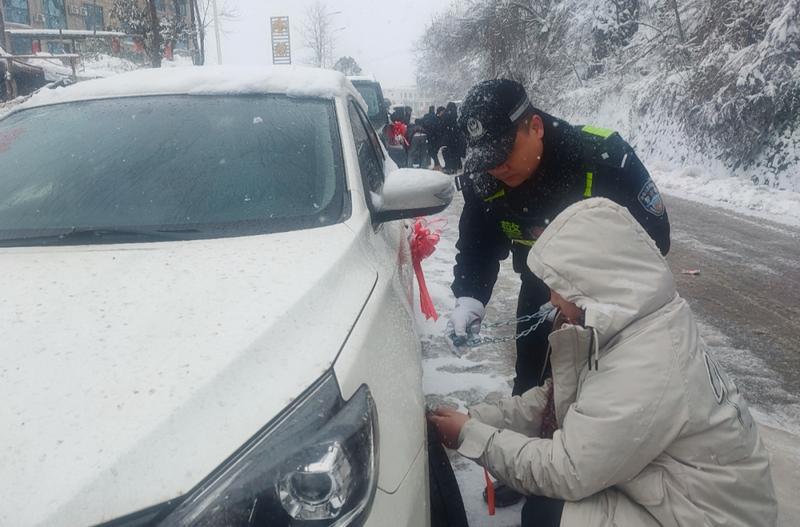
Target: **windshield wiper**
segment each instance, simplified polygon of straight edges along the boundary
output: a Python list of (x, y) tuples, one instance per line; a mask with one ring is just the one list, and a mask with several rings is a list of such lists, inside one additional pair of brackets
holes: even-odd
[(123, 241), (132, 242), (139, 238), (143, 241), (151, 241), (158, 240), (163, 241), (184, 239), (182, 235), (201, 232), (195, 229), (166, 229), (146, 230), (107, 228), (72, 228), (72, 229), (56, 231), (45, 234), (4, 239), (0, 239), (0, 245), (69, 245), (79, 243), (111, 243)]

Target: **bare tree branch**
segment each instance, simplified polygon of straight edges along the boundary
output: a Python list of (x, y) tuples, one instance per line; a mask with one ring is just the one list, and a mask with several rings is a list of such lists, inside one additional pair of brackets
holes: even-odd
[(333, 24), (333, 13), (329, 12), (324, 4), (321, 0), (317, 0), (306, 9), (302, 30), (303, 44), (314, 52), (313, 65), (317, 67), (326, 68), (331, 66), (333, 59), (333, 51), (335, 44)]

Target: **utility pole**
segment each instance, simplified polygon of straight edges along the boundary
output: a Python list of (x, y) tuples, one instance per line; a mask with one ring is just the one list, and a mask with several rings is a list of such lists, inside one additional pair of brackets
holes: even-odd
[(191, 43), (190, 48), (192, 56), (193, 65), (200, 65), (199, 53), (197, 43), (197, 26), (195, 16), (195, 12), (193, 0), (188, 0), (187, 5), (189, 12), (190, 22), (190, 26), (192, 33)]
[(212, 0), (213, 19), (214, 19), (215, 36), (217, 56), (217, 64), (220, 65), (222, 64), (222, 55), (220, 35), (219, 22), (219, 16), (217, 8), (217, 0)]
[[(7, 57), (6, 62), (6, 70), (3, 81), (5, 84), (5, 98), (9, 100), (14, 97), (15, 85), (13, 79), (13, 60)], [(12, 54), (10, 48), (7, 43), (8, 42), (7, 35), (5, 31), (4, 8), (4, 1), (0, 0), (0, 48), (1, 46), (8, 55)]]
[(195, 25), (197, 33), (197, 42), (199, 53), (199, 58), (198, 65), (205, 65), (205, 20), (201, 17), (197, 0), (190, 0), (190, 6), (192, 7), (194, 15), (194, 20), (193, 24)]
[(10, 47), (8, 46), (6, 36), (5, 30), (4, 11), (4, 0), (0, 0), (0, 45), (7, 53), (11, 53)]

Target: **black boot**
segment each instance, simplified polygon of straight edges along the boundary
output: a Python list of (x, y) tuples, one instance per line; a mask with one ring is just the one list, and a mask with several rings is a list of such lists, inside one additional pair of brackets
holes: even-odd
[[(521, 501), (524, 496), (520, 493), (508, 486), (498, 481), (493, 483), (495, 490), (495, 506), (499, 508), (509, 507)], [(488, 498), (486, 489), (483, 490), (483, 498), (485, 502), (488, 502)]]

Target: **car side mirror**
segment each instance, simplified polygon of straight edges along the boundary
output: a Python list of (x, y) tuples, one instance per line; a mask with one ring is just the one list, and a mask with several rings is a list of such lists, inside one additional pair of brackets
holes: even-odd
[(387, 174), (380, 196), (374, 196), (373, 202), (374, 206), (373, 218), (378, 223), (407, 218), (429, 215), (443, 211), (451, 203), (455, 187), (453, 177), (440, 172), (424, 169), (401, 168)]

